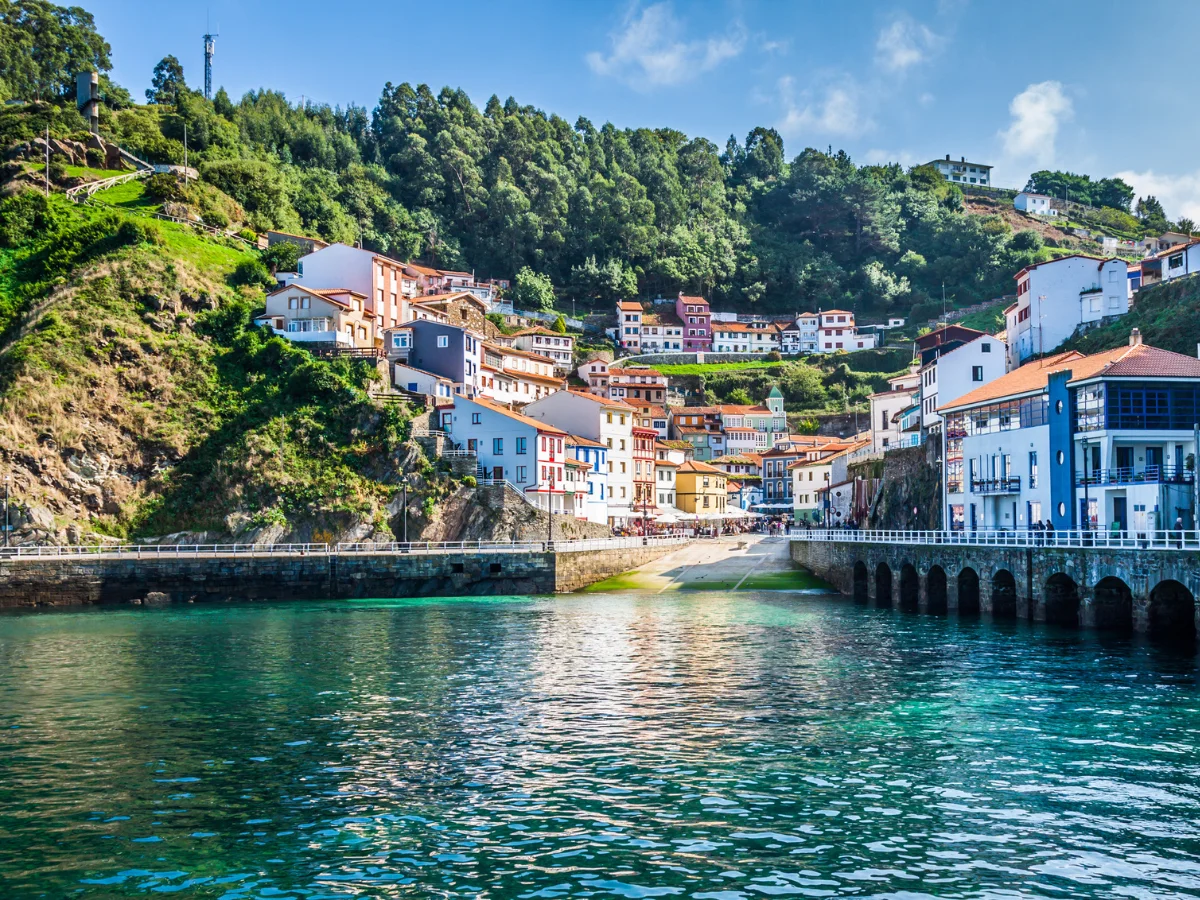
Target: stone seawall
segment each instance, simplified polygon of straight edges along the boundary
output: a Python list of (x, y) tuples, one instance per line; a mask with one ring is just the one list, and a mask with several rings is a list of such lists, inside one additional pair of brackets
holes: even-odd
[(456, 552), (440, 554), (340, 554), (176, 557), (153, 559), (107, 558), (62, 558), (0, 562), (0, 607), (56, 606), (134, 602), (152, 595), (174, 601), (309, 599), (432, 596), (521, 595), (572, 591), (635, 567), (675, 550), (678, 546), (651, 546), (605, 550), (544, 552)]
[(1200, 551), (1177, 549), (1046, 547), (1003, 547), (927, 544), (911, 545), (878, 543), (792, 540), (790, 550), (792, 562), (813, 572), (855, 600), (934, 613), (984, 613), (999, 618), (1016, 618), (1101, 629), (1130, 630), (1168, 637), (1200, 633)]

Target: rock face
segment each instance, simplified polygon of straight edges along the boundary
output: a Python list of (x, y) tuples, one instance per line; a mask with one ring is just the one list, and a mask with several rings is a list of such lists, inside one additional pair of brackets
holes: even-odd
[[(115, 171), (129, 170), (129, 165), (122, 157), (119, 146), (106, 142), (97, 135), (91, 135), (86, 144), (76, 141), (51, 138), (49, 142), (50, 157), (61, 158), (70, 165), (89, 166), (88, 149), (97, 151), (103, 159), (103, 168)], [(34, 161), (44, 160), (47, 146), (46, 140), (40, 136), (29, 141), (17, 144), (8, 151), (7, 158)]]

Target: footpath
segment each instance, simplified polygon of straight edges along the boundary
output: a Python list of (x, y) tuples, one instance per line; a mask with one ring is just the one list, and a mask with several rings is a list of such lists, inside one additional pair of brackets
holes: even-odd
[(627, 589), (660, 592), (676, 590), (718, 590), (723, 591), (801, 588), (814, 586), (812, 577), (796, 568), (790, 560), (788, 538), (748, 534), (694, 541), (683, 547), (624, 574), (592, 586), (591, 590), (614, 590)]

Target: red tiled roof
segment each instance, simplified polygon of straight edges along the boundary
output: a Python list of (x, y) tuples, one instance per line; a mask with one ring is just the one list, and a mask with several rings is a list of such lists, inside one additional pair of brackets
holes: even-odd
[(592, 448), (606, 448), (605, 444), (601, 442), (585, 437), (573, 434), (569, 434), (566, 441), (567, 445), (574, 445)]
[(618, 301), (616, 305), (618, 309), (625, 311), (635, 311), (639, 312), (642, 311), (642, 305), (636, 301)]
[(567, 436), (567, 432), (546, 423), (540, 420), (528, 417), (490, 400), (482, 397), (476, 397), (466, 402), (474, 403), (543, 432)]
[(703, 462), (690, 460), (679, 466), (679, 471), (682, 473), (690, 472), (717, 475), (723, 477), (727, 477), (727, 473), (715, 467)]
[(1093, 377), (1200, 378), (1200, 359), (1143, 344), (1126, 348), (1127, 352), (1108, 363), (1101, 370), (1090, 375), (1081, 375), (1072, 379), (1072, 384)]
[(636, 408), (620, 399), (612, 399), (570, 387), (567, 392), (571, 395), (584, 398), (592, 401), (604, 406), (613, 407), (617, 407), (632, 410)]

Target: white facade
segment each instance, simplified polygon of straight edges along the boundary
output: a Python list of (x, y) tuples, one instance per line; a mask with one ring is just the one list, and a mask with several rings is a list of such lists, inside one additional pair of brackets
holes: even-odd
[(990, 172), (993, 166), (969, 162), (963, 157), (958, 161), (953, 161), (948, 154), (944, 159), (935, 160), (930, 163), (948, 181), (959, 184), (990, 185)]
[(1057, 211), (1051, 206), (1052, 198), (1046, 195), (1027, 192), (1020, 192), (1014, 199), (1014, 208), (1027, 214), (1049, 216), (1057, 216)]
[(1172, 246), (1152, 257), (1142, 261), (1140, 286), (1143, 287), (1171, 280), (1200, 272), (1200, 241)]
[(1017, 303), (1006, 312), (1009, 370), (1015, 369), (1033, 356), (1048, 354), (1071, 336), (1080, 325), (1099, 321), (1108, 317), (1123, 315), (1129, 311), (1130, 293), (1127, 265), (1124, 261), (1076, 255), (1060, 258), (1023, 269), (1017, 276)]
[(593, 439), (605, 445), (607, 451), (608, 497), (608, 516), (610, 521), (634, 517), (632, 506), (634, 497), (633, 434), (635, 410), (623, 402), (610, 400), (588, 393), (563, 390), (530, 404), (524, 410), (525, 415), (549, 423), (570, 433)]
[(782, 326), (772, 322), (730, 323), (721, 322), (712, 324), (712, 352), (725, 353), (767, 354), (773, 351), (782, 351)]
[(454, 395), (453, 384), (448, 378), (408, 366), (397, 362), (393, 367), (393, 383), (397, 387), (410, 392), (433, 397), (438, 401), (452, 399)]
[(883, 453), (900, 445), (901, 433), (898, 414), (913, 404), (915, 398), (919, 401), (921, 375), (918, 372), (889, 379), (889, 390), (871, 395), (869, 399), (872, 441), (871, 450), (877, 453)]
[(560, 334), (547, 329), (535, 328), (520, 332), (512, 336), (512, 347), (549, 358), (554, 361), (556, 371), (564, 375), (572, 369), (574, 346), (574, 337), (567, 334)]
[(508, 482), (537, 506), (558, 513), (569, 513), (565, 491), (565, 434), (562, 430), (515, 413), (488, 400), (457, 397), (452, 410), (442, 410), (442, 427), (451, 432), (456, 441), (475, 451), (483, 477)]
[(582, 496), (577, 484), (575, 504), (576, 515), (589, 521), (601, 524), (608, 523), (608, 493), (607, 448), (598, 442), (575, 435), (569, 435), (566, 442), (568, 452), (574, 459), (587, 465), (582, 486), (583, 491)]
[(942, 423), (937, 408), (950, 403), (969, 392), (1002, 376), (1006, 371), (1006, 344), (991, 335), (984, 335), (936, 357), (921, 369), (921, 426), (926, 430)]
[(347, 288), (367, 297), (367, 309), (377, 316), (381, 328), (390, 328), (407, 322), (410, 318), (406, 294), (412, 292), (405, 284), (412, 281), (404, 273), (404, 264), (370, 251), (339, 244), (334, 244), (301, 257), (298, 264), (300, 279), (309, 286), (320, 288)]

